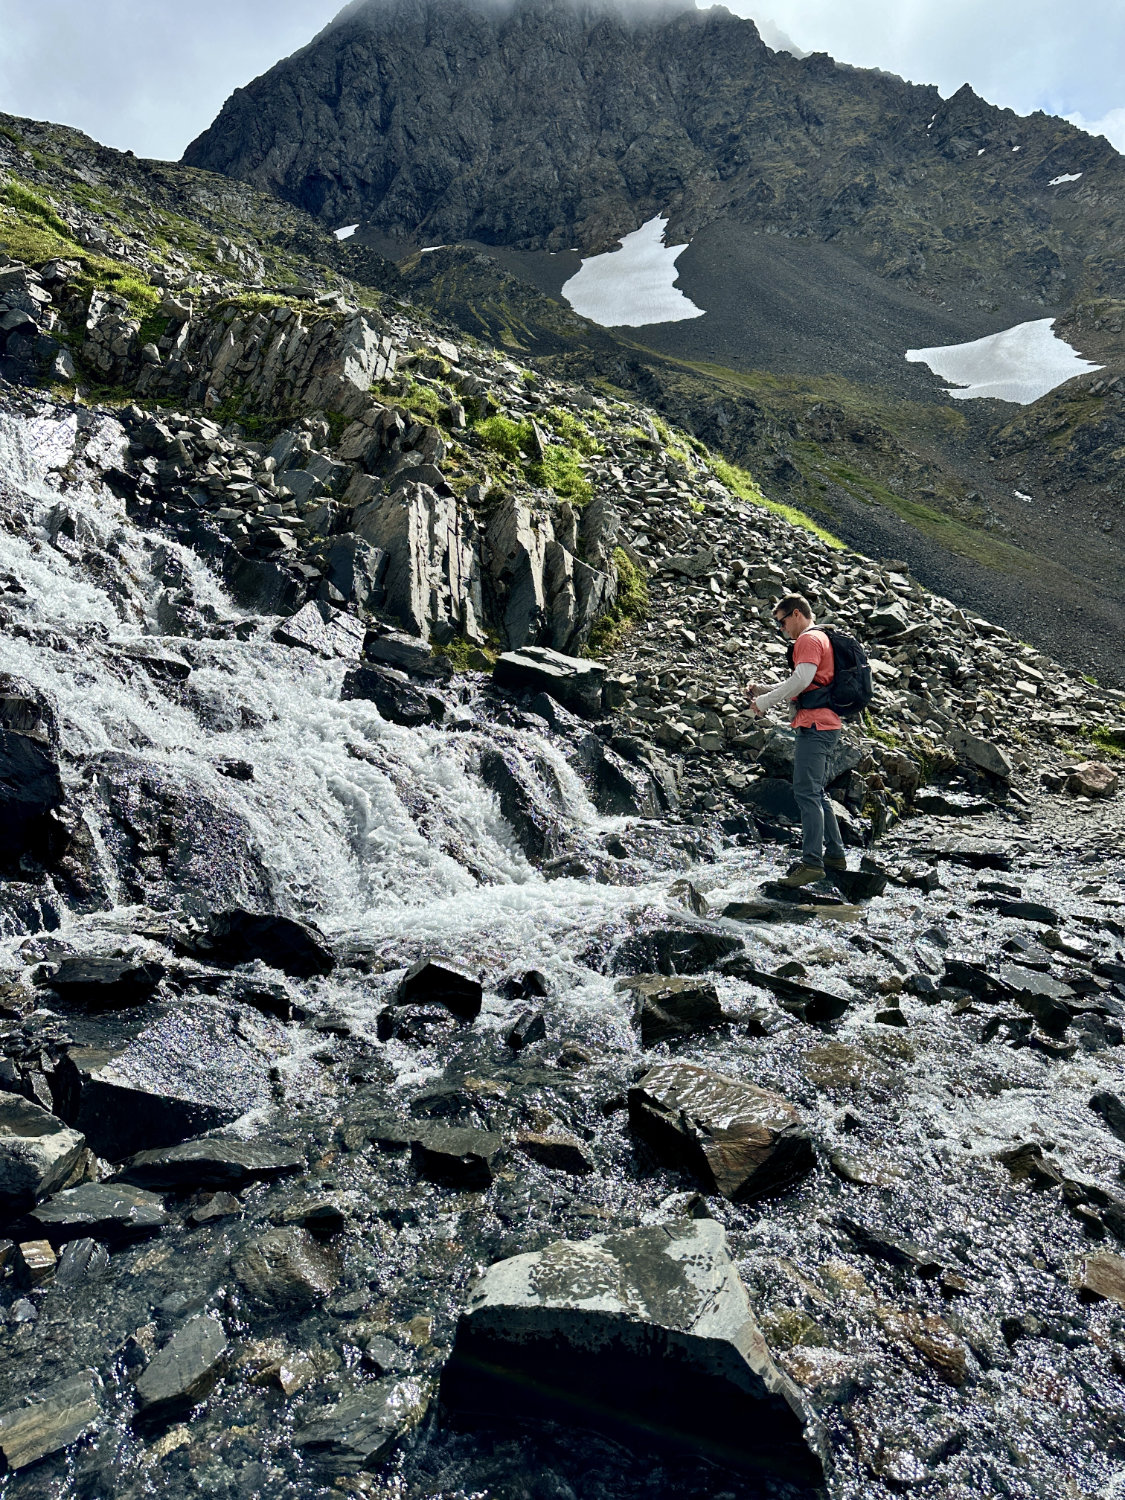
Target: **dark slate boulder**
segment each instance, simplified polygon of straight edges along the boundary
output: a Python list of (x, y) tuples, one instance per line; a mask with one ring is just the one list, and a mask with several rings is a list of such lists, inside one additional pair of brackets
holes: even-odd
[(90, 1238), (114, 1244), (142, 1238), (157, 1232), (171, 1222), (160, 1197), (127, 1185), (88, 1182), (62, 1192), (36, 1207), (28, 1217), (30, 1222), (54, 1245), (77, 1239)]
[[(83, 1134), (97, 1155), (116, 1162), (142, 1151), (172, 1145), (232, 1123), (247, 1111), (270, 1103), (269, 1058), (243, 1034), (238, 1010), (196, 1000), (164, 1013), (127, 1042), (115, 1048), (68, 1047), (57, 1070), (60, 1117)], [(261, 1020), (263, 1044), (267, 1043), (272, 1023)]]
[(491, 1185), (493, 1178), (493, 1164), (503, 1145), (502, 1137), (492, 1132), (468, 1127), (431, 1127), (411, 1141), (413, 1159), (420, 1174), (443, 1185), (465, 1190), (485, 1190)]
[(263, 1311), (296, 1313), (309, 1311), (335, 1290), (339, 1280), (339, 1264), (332, 1252), (321, 1246), (306, 1229), (294, 1227), (280, 1227), (266, 1231), (243, 1245), (231, 1258), (232, 1270), (251, 1303)]
[(1108, 1091), (1100, 1091), (1092, 1096), (1089, 1102), (1090, 1108), (1098, 1114), (1112, 1133), (1120, 1140), (1125, 1141), (1125, 1103), (1116, 1095)]
[(377, 1467), (389, 1454), (394, 1445), (423, 1419), (429, 1406), (430, 1395), (428, 1385), (416, 1379), (400, 1379), (392, 1376), (371, 1384), (343, 1398), (331, 1407), (304, 1414), (294, 1433), (294, 1445), (324, 1470), (338, 1476), (354, 1475)]
[(44, 864), (61, 851), (63, 839), (61, 828), (52, 815), (64, 799), (58, 766), (41, 743), (31, 736), (0, 730), (0, 871), (16, 872), (25, 857)]
[(651, 771), (639, 764), (632, 764), (602, 741), (598, 735), (589, 732), (580, 740), (575, 757), (577, 767), (588, 783), (592, 803), (601, 815), (658, 818), (670, 809), (670, 800)]
[(574, 712), (587, 717), (597, 717), (603, 710), (606, 669), (602, 663), (570, 657), (549, 648), (529, 646), (500, 655), (493, 670), (493, 680), (498, 687), (519, 694), (546, 694)]
[(236, 908), (211, 914), (206, 935), (196, 940), (193, 948), (201, 956), (218, 964), (241, 965), (258, 960), (293, 977), (305, 979), (330, 973), (335, 966), (335, 959), (321, 935), (313, 925), (278, 915), (258, 913)]
[(251, 1181), (268, 1180), (302, 1170), (305, 1164), (304, 1156), (296, 1150), (252, 1141), (211, 1137), (161, 1149), (141, 1152), (126, 1164), (114, 1180), (157, 1191), (196, 1189), (239, 1189)]
[(647, 1048), (663, 1042), (703, 1032), (723, 1024), (724, 1018), (714, 985), (691, 978), (666, 977), (662, 975), (639, 975), (618, 982), (618, 988), (628, 990), (634, 998), (634, 1019), (640, 1030), (642, 1045)]
[(564, 1134), (546, 1134), (535, 1132), (523, 1132), (516, 1139), (516, 1150), (547, 1169), (575, 1176), (587, 1175), (594, 1170), (594, 1163), (583, 1143), (573, 1136)]
[(101, 1380), (94, 1371), (88, 1370), (44, 1386), (35, 1387), (17, 1402), (0, 1411), (0, 1451), (9, 1470), (19, 1471), (68, 1446), (95, 1428), (101, 1415)]
[(77, 1165), (85, 1147), (84, 1135), (67, 1127), (51, 1113), (25, 1098), (5, 1092), (0, 1094), (0, 1214), (9, 1215), (30, 1207), (41, 1198), (61, 1188)]
[(391, 1006), (440, 1005), (462, 1021), (471, 1022), (479, 1016), (483, 997), (483, 988), (479, 979), (468, 969), (445, 957), (427, 956), (419, 960), (407, 970), (394, 995)]
[(714, 967), (718, 962), (744, 949), (742, 941), (730, 935), (704, 929), (668, 927), (637, 933), (623, 941), (613, 954), (612, 969), (613, 974), (627, 975), (660, 973), (666, 975), (695, 975)]
[(481, 781), (497, 796), (502, 816), (512, 829), (518, 843), (528, 859), (535, 863), (557, 858), (562, 848), (562, 834), (558, 811), (552, 806), (514, 754), (489, 747), (482, 753), (480, 765)]
[(36, 984), (52, 989), (64, 1003), (100, 1010), (124, 1008), (140, 1004), (151, 998), (167, 973), (165, 966), (157, 962), (125, 958), (101, 957), (69, 957), (54, 965), (43, 966), (36, 974)]
[(406, 675), (390, 668), (364, 664), (351, 668), (346, 675), (341, 690), (341, 698), (345, 700), (360, 699), (373, 702), (383, 720), (407, 727), (437, 724), (443, 720), (449, 706), (435, 691), (423, 691), (410, 682)]
[(413, 676), (434, 680), (448, 680), (453, 670), (447, 658), (435, 655), (426, 642), (401, 632), (377, 629), (367, 631), (362, 652), (366, 661), (402, 670)]
[(175, 1333), (155, 1355), (135, 1382), (139, 1415), (143, 1424), (150, 1425), (184, 1415), (209, 1395), (224, 1369), (229, 1347), (222, 1325), (215, 1319), (202, 1315), (193, 1318)]
[(849, 1008), (849, 999), (820, 989), (796, 978), (760, 969), (740, 955), (723, 966), (723, 971), (731, 976), (768, 990), (774, 994), (782, 1008), (810, 1024), (822, 1025), (841, 1018)]
[(325, 561), (324, 581), (347, 603), (362, 611), (368, 611), (379, 607), (383, 601), (383, 586), (387, 568), (387, 554), (351, 532), (334, 539), (327, 550)]
[(314, 654), (330, 659), (359, 657), (367, 628), (354, 616), (319, 600), (314, 600), (305, 604), (298, 611), (275, 628), (273, 638), (278, 643), (307, 650)]
[(109, 1267), (109, 1253), (103, 1244), (89, 1236), (67, 1242), (60, 1250), (53, 1284), (64, 1286), (75, 1285), (101, 1274)]
[(505, 1034), (505, 1042), (512, 1051), (518, 1052), (537, 1041), (545, 1040), (547, 1033), (546, 1021), (542, 1011), (524, 1010)]
[(653, 1449), (686, 1451), (735, 1468), (817, 1483), (824, 1477), (826, 1439), (800, 1391), (773, 1362), (727, 1248), (724, 1230), (712, 1220), (688, 1220), (551, 1245), (495, 1264), (480, 1278), (459, 1323), (453, 1353), (442, 1374), (442, 1404), (472, 1425), (483, 1419), (563, 1421), (600, 1430), (637, 1447), (649, 1458)]
[(796, 1109), (780, 1095), (692, 1064), (662, 1064), (650, 1069), (628, 1093), (630, 1125), (665, 1165), (691, 1171), (710, 1192), (718, 1192), (734, 1201), (752, 1201), (782, 1194), (804, 1178), (816, 1164), (810, 1133)]

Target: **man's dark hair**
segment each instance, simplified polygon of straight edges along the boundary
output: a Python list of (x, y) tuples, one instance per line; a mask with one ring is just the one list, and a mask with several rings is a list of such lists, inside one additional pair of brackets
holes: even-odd
[(813, 619), (813, 610), (808, 600), (803, 596), (796, 594), (790, 594), (779, 600), (773, 607), (773, 613), (775, 617), (788, 615), (796, 611), (802, 613), (806, 618)]

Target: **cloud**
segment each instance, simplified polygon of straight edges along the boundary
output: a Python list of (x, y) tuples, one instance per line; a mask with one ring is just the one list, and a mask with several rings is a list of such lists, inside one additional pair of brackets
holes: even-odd
[(209, 125), (230, 93), (308, 42), (340, 10), (340, 0), (155, 0), (0, 0), (0, 106), (5, 112), (77, 126), (105, 144), (162, 159), (177, 159), (191, 140)]
[(883, 0), (724, 0), (735, 13), (764, 18), (786, 31), (803, 50), (827, 52), (843, 62), (892, 71), (914, 82), (936, 84), (946, 97), (967, 81), (987, 100), (1026, 115), (1036, 109), (1067, 115), (1077, 112), (1093, 120), (1109, 120), (1125, 102), (1120, 60), (1125, 50), (1125, 9), (1120, 0), (1085, 0), (1082, 5), (1063, 7), (1050, 0)]
[(1080, 112), (1073, 112), (1065, 117), (1069, 122), (1095, 136), (1104, 136), (1120, 152), (1125, 153), (1125, 107), (1109, 110), (1102, 118), (1095, 120), (1088, 120)]

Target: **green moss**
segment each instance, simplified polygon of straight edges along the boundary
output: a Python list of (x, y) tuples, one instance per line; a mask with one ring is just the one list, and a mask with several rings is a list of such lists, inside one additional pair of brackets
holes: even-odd
[(13, 177), (4, 186), (2, 196), (4, 201), (26, 219), (36, 220), (69, 243), (71, 236), (69, 228), (47, 201), (26, 184)]
[(596, 624), (582, 653), (589, 657), (598, 657), (613, 650), (632, 626), (647, 619), (650, 608), (650, 599), (646, 576), (620, 547), (612, 553), (617, 581), (617, 596), (613, 607)]
[(875, 720), (870, 708), (864, 710), (862, 717), (864, 729), (868, 736), (878, 741), (889, 748), (896, 749), (901, 748), (903, 741), (901, 737), (879, 726)]
[(1118, 726), (1101, 725), (1094, 728), (1090, 733), (1090, 739), (1105, 756), (1114, 759), (1125, 760), (1125, 729)]
[(476, 423), (474, 429), (489, 450), (510, 462), (518, 462), (522, 452), (529, 448), (532, 440), (531, 423), (517, 421), (497, 413)]
[(713, 473), (731, 492), (753, 504), (780, 516), (791, 524), (810, 532), (834, 550), (846, 550), (844, 543), (805, 514), (794, 507), (768, 499), (747, 472), (723, 459), (710, 455), (708, 461)]
[(491, 644), (475, 645), (462, 637), (456, 637), (449, 642), (432, 648), (433, 655), (445, 658), (457, 672), (465, 672), (473, 670), (485, 670), (480, 665), (480, 658), (484, 658), (490, 668), (498, 658), (499, 652)]
[(580, 506), (589, 502), (593, 493), (592, 487), (584, 473), (579, 455), (569, 448), (551, 444), (545, 448), (543, 460), (534, 460), (528, 467), (528, 475), (534, 485), (552, 490), (558, 497)]

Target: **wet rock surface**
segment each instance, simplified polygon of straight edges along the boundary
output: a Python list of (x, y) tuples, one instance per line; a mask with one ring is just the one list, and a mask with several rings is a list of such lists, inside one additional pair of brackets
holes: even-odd
[[(1122, 1039), (1125, 1035), (1121, 794), (1067, 786), (1089, 760), (1110, 762), (1121, 701), (918, 583), (899, 565), (842, 553), (725, 487), (699, 452), (644, 411), (565, 384), (389, 305), (374, 320), (295, 292), (251, 306), (174, 287), (146, 377), (128, 312), (36, 270), (65, 323), (139, 403), (114, 415), (1, 390), (0, 713), (41, 816), (0, 882), (0, 1099), (26, 1170), (0, 1227), (0, 1416), (10, 1500), (191, 1493), (301, 1500), (315, 1489), (388, 1487), (408, 1500), (467, 1494), (792, 1500), (826, 1452), (831, 1500), (1099, 1493), (1119, 1468)], [(849, 870), (795, 900), (777, 882), (795, 849), (787, 732), (747, 715), (744, 678), (782, 670), (770, 602), (793, 588), (872, 647), (880, 691), (872, 721), (848, 727), (831, 789), (848, 842)], [(474, 1292), (518, 1263), (572, 1268), (496, 1309), (487, 1344), (547, 1418), (511, 1428), (502, 1402), (465, 1422)], [(609, 565), (649, 592), (644, 628), (611, 619), (592, 659), (577, 655), (606, 606)], [(583, 508), (542, 483), (572, 421), (586, 423)], [(605, 1337), (615, 1432), (586, 1429), (590, 1339)], [(716, 1344), (694, 1318), (705, 1279), (737, 1311)], [(519, 425), (523, 457), (501, 458), (475, 424), (491, 412)], [(517, 1339), (516, 1304), (550, 1321), (550, 1350)], [(802, 1480), (769, 1472), (779, 1432)], [(559, 1351), (564, 1396), (535, 1381)], [(651, 1412), (678, 1442), (656, 1452)]]

